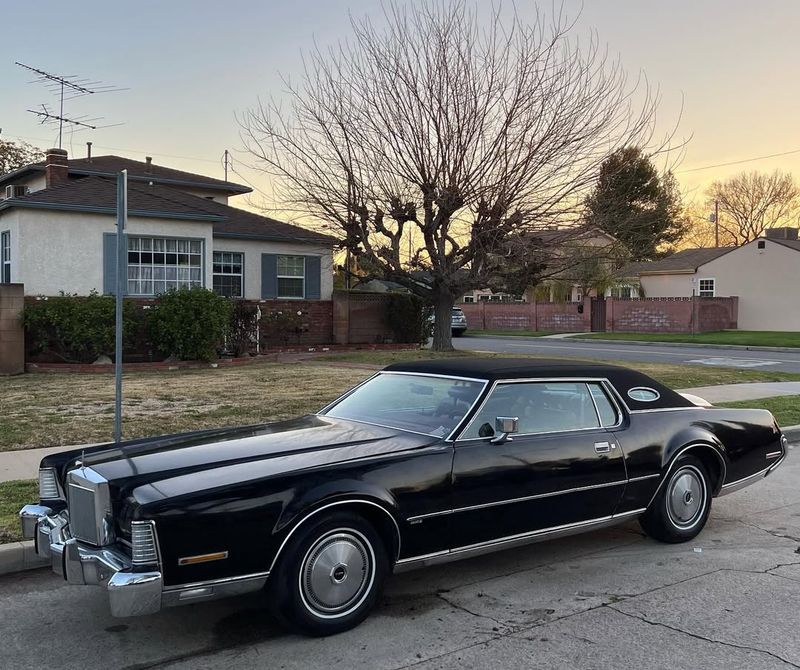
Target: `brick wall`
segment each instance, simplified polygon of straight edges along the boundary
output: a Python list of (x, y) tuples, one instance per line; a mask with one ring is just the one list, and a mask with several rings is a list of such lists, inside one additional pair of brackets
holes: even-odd
[(292, 343), (313, 345), (333, 343), (333, 301), (278, 300), (265, 300), (253, 302), (260, 307), (262, 315), (268, 312), (280, 312), (287, 313), (300, 312), (301, 332), (292, 338)]
[(738, 304), (738, 297), (725, 298), (668, 298), (614, 299), (610, 298), (606, 300), (606, 328), (607, 332), (696, 333), (737, 328)]
[(333, 295), (333, 341), (338, 344), (364, 344), (383, 343), (392, 340), (393, 335), (385, 321), (385, 313), (388, 294), (382, 293), (335, 291)]
[(24, 302), (22, 284), (0, 284), (0, 375), (24, 373), (25, 356), (24, 333), (20, 320)]
[(459, 304), (466, 316), (469, 330), (497, 330), (512, 329), (542, 331), (583, 332), (590, 330), (590, 299), (586, 298), (583, 303), (517, 303), (484, 302)]
[[(653, 332), (676, 333), (706, 332), (737, 328), (738, 310), (738, 297), (719, 298), (676, 298), (606, 299), (606, 332)], [(522, 330), (564, 332), (588, 332), (591, 328), (591, 298), (586, 298), (583, 303), (510, 303), (488, 302), (468, 303), (459, 305), (467, 317), (468, 328), (474, 330)], [(583, 312), (578, 310), (582, 304)]]

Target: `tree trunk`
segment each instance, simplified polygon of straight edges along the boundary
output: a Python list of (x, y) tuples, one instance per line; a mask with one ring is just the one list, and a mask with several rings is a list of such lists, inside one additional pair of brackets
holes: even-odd
[(454, 303), (454, 299), (450, 293), (446, 292), (442, 292), (435, 297), (434, 308), (435, 319), (432, 346), (432, 351), (453, 351), (452, 340), (452, 310)]

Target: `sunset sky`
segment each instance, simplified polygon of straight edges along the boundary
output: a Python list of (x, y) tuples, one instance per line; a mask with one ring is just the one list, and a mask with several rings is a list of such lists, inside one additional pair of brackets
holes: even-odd
[[(124, 125), (66, 135), (64, 145), (71, 155), (84, 156), (86, 140), (93, 140), (95, 154), (114, 153), (140, 159), (149, 154), (160, 164), (221, 177), (220, 157), (226, 147), (234, 152), (235, 181), (246, 179), (267, 192), (269, 187), (258, 174), (246, 169), (235, 153), (241, 146), (235, 114), (255, 105), (258, 97), (281, 96), (280, 74), (297, 75), (302, 51), (316, 43), (325, 46), (349, 35), (348, 12), (381, 18), (380, 5), (374, 0), (303, 0), (262, 2), (193, 0), (141, 0), (135, 3), (112, 3), (96, 0), (68, 3), (40, 0), (34, 12), (25, 2), (4, 4), (0, 67), (0, 124), (3, 139), (23, 139), (44, 148), (55, 144), (56, 130), (42, 125), (26, 110), (55, 100), (13, 61), (21, 61), (57, 73), (74, 74), (130, 89), (121, 92), (84, 98), (67, 104), (66, 114), (106, 117), (101, 123)], [(581, 35), (592, 29), (635, 77), (641, 69), (662, 92), (661, 118), (664, 130), (675, 122), (683, 104), (679, 135), (690, 140), (677, 173), (688, 201), (699, 196), (710, 181), (744, 169), (791, 170), (800, 178), (800, 89), (798, 85), (800, 6), (798, 0), (677, 0), (647, 3), (640, 0), (585, 0), (576, 30)], [(699, 168), (785, 152), (784, 156), (708, 169)], [(517, 1), (522, 16), (531, 16), (533, 3)], [(581, 2), (566, 0), (565, 7), (574, 14), (580, 11)]]

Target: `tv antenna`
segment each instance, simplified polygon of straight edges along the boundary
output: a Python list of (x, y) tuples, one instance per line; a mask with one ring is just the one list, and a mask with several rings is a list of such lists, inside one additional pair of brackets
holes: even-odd
[(36, 78), (31, 83), (43, 83), (49, 92), (57, 96), (59, 101), (59, 113), (52, 111), (46, 104), (42, 104), (40, 109), (28, 109), (27, 111), (39, 117), (42, 123), (58, 123), (58, 149), (62, 148), (63, 127), (65, 123), (72, 126), (88, 129), (106, 128), (123, 124), (115, 124), (97, 125), (103, 117), (90, 118), (86, 115), (75, 117), (66, 117), (64, 111), (64, 103), (75, 98), (102, 93), (123, 91), (128, 89), (72, 75), (57, 75), (23, 63), (14, 61), (16, 65), (35, 74)]

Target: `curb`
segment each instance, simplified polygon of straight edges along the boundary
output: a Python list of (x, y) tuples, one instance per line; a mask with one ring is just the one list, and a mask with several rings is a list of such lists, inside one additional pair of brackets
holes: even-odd
[(49, 561), (36, 555), (33, 541), (22, 541), (0, 545), (0, 575), (9, 574), (29, 570), (41, 568), (49, 565)]
[(800, 348), (796, 347), (778, 347), (747, 345), (732, 345), (700, 343), (670, 342), (644, 341), (634, 340), (592, 338), (577, 336), (571, 339), (573, 339), (585, 342), (595, 342), (609, 344), (628, 344), (648, 346), (677, 347), (719, 349), (730, 349), (748, 351), (781, 352), (800, 354)]
[(800, 444), (800, 424), (798, 425), (788, 426), (781, 428), (784, 434), (788, 440), (790, 444)]

